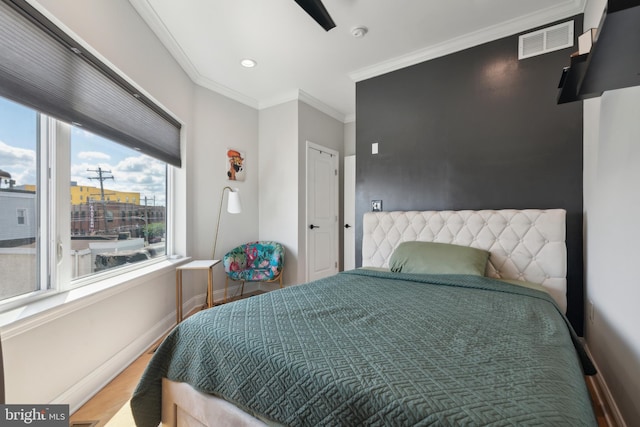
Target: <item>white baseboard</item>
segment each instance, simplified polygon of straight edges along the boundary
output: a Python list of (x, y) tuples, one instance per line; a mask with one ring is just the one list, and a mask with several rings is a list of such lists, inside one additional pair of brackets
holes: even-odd
[(598, 372), (599, 373), (592, 377), (594, 378), (596, 384), (595, 391), (597, 399), (603, 403), (603, 409), (609, 426), (626, 427), (627, 426), (616, 404), (604, 378), (593, 357), (588, 347), (584, 341), (583, 345), (588, 355)]
[[(172, 311), (168, 314), (151, 329), (116, 354), (90, 374), (86, 376), (51, 402), (55, 404), (70, 404), (70, 415), (75, 412), (146, 351), (158, 340), (170, 331), (175, 325), (176, 312)], [(205, 294), (194, 296), (185, 303), (185, 313), (189, 313), (203, 304)]]

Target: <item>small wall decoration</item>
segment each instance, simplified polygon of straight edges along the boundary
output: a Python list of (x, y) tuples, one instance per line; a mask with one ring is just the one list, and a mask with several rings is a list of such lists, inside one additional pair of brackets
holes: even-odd
[(226, 162), (227, 178), (232, 181), (244, 181), (245, 177), (245, 153), (232, 149), (227, 150)]

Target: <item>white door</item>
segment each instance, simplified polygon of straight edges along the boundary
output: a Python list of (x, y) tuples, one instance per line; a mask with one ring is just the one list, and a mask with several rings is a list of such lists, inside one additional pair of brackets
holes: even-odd
[(345, 271), (350, 270), (355, 268), (355, 183), (355, 175), (356, 155), (345, 156), (344, 161), (344, 199), (343, 203), (344, 209), (344, 232), (343, 267)]
[(307, 212), (306, 230), (307, 234), (307, 281), (312, 281), (338, 273), (338, 152), (307, 141), (307, 160), (306, 164), (307, 178), (306, 192)]

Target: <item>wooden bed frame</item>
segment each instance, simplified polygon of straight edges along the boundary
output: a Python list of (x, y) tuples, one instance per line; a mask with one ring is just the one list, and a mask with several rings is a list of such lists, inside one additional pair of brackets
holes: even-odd
[(197, 391), (187, 384), (174, 382), (163, 377), (162, 390), (162, 425), (174, 427), (200, 427), (207, 426), (252, 427), (265, 426), (266, 424), (223, 399)]
[[(363, 267), (386, 267), (393, 250), (403, 241), (430, 241), (475, 247), (490, 251), (490, 257), (485, 275), (493, 278), (522, 280), (543, 285), (559, 304), (562, 309), (566, 310), (566, 272), (565, 211), (560, 209), (546, 210), (517, 210), (372, 212), (365, 214), (363, 222)], [(269, 425), (223, 399), (197, 391), (188, 384), (163, 379), (162, 392), (162, 425), (174, 427), (227, 426), (264, 426)]]

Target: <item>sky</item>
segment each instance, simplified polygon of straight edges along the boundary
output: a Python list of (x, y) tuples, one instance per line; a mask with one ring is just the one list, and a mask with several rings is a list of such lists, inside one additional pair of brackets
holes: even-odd
[[(80, 185), (99, 187), (99, 181), (88, 179), (98, 175), (87, 170), (96, 170), (100, 167), (104, 172), (112, 171), (104, 176), (112, 176), (115, 178), (104, 181), (105, 189), (123, 191), (139, 192), (142, 200), (146, 197), (150, 200), (155, 200), (156, 205), (165, 206), (166, 167), (164, 163), (155, 159), (91, 133), (79, 127), (73, 126), (71, 133), (71, 164), (70, 179)], [(37, 115), (35, 111), (0, 97), (0, 169), (10, 173), (17, 186), (36, 183), (36, 131)], [(6, 184), (2, 181), (2, 187), (7, 188)]]

